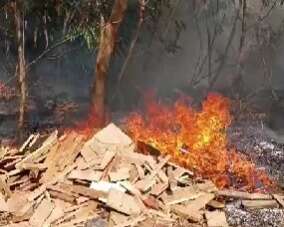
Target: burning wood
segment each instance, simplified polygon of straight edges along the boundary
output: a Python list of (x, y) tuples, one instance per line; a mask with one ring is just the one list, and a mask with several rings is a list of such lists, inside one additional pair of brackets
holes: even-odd
[[(73, 226), (94, 223), (99, 219), (111, 226), (154, 226), (158, 225), (169, 226), (175, 226), (181, 220), (190, 225), (194, 223), (198, 226), (207, 223), (208, 226), (228, 226), (224, 210), (225, 205), (220, 198), (241, 199), (244, 207), (251, 208), (274, 207), (283, 206), (283, 199), (281, 195), (274, 195), (226, 190), (219, 191), (212, 181), (196, 178), (190, 171), (170, 162), (171, 156), (159, 157), (143, 154), (135, 153), (135, 146), (131, 139), (112, 123), (87, 141), (75, 132), (67, 133), (64, 137), (58, 138), (57, 131), (50, 135), (42, 144), (32, 149), (28, 145), (33, 140), (33, 136), (16, 152), (12, 150), (5, 153), (2, 158), (5, 162), (0, 169), (8, 173), (6, 179), (2, 179), (2, 194), (0, 198), (1, 212), (10, 217), (1, 222), (5, 226), (9, 223), (22, 226)], [(37, 178), (31, 177), (30, 173), (36, 169), (37, 173)], [(181, 180), (181, 176), (187, 176), (186, 182)], [(28, 148), (29, 152), (22, 152)], [(16, 164), (10, 164), (17, 160)]]
[(207, 99), (203, 102), (201, 111), (195, 110), (186, 104), (185, 100), (178, 100), (172, 105), (165, 105), (158, 103), (152, 94), (145, 99), (146, 110), (143, 114), (135, 113), (131, 114), (126, 120), (127, 130), (135, 141), (141, 143), (149, 144), (160, 152), (165, 155), (170, 155), (172, 161), (191, 170), (193, 172), (203, 177), (211, 179), (217, 186), (223, 188), (237, 183), (249, 190), (253, 190), (260, 184), (264, 187), (269, 187), (272, 183), (266, 175), (266, 174), (256, 169), (254, 165), (243, 157), (238, 154), (234, 149), (229, 149), (228, 146), (226, 131), (232, 120), (229, 110), (229, 100), (217, 94), (210, 94)]

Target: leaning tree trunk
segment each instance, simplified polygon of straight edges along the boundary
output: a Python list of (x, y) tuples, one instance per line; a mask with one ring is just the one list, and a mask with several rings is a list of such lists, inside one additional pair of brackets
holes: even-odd
[(97, 56), (95, 71), (93, 76), (94, 76), (93, 84), (91, 94), (91, 98), (92, 106), (97, 115), (99, 119), (99, 125), (102, 126), (105, 122), (105, 114), (106, 90), (107, 74), (111, 58), (114, 51), (115, 43), (118, 31), (125, 14), (127, 8), (128, 0), (115, 0), (111, 15), (108, 21), (105, 23), (103, 18), (101, 24), (101, 30), (99, 48)]
[(25, 122), (25, 118), (27, 99), (27, 95), (26, 74), (26, 65), (25, 58), (24, 41), (25, 37), (24, 36), (24, 29), (23, 12), (21, 7), (21, 3), (18, 1), (13, 2), (14, 15), (16, 32), (17, 44), (18, 63), (17, 64), (17, 75), (19, 87), (19, 107), (18, 128), (18, 139), (21, 140), (23, 139)]

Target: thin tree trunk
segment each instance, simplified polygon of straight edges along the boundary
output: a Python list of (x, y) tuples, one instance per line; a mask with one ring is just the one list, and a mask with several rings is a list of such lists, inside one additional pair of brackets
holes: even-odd
[(122, 21), (123, 21), (126, 9), (127, 9), (128, 0), (115, 0), (111, 15), (108, 21), (106, 23), (102, 17), (101, 27), (101, 31), (99, 47), (96, 63), (95, 71), (93, 77), (93, 84), (91, 94), (91, 98), (92, 106), (98, 117), (99, 123), (102, 126), (105, 122), (105, 111), (106, 91), (107, 73), (109, 68), (109, 64), (114, 51), (115, 43), (118, 31)]
[(20, 93), (19, 102), (19, 108), (18, 129), (18, 140), (22, 140), (24, 135), (25, 121), (25, 117), (27, 101), (27, 95), (26, 74), (26, 63), (25, 59), (24, 40), (25, 39), (24, 34), (24, 28), (23, 13), (21, 7), (21, 5), (19, 1), (18, 1), (13, 2), (14, 15), (16, 31), (17, 45), (18, 57), (17, 70), (17, 74), (19, 86), (19, 95)]

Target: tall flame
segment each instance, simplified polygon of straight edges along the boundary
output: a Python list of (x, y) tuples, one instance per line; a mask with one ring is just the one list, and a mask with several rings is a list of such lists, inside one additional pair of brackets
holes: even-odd
[(239, 155), (236, 150), (228, 148), (228, 141), (226, 131), (232, 120), (230, 113), (230, 103), (228, 99), (217, 94), (208, 94), (207, 99), (203, 102), (201, 111), (198, 111), (189, 106), (182, 98), (177, 100), (173, 105), (166, 105), (158, 103), (154, 96), (151, 95), (145, 99), (145, 112), (141, 113), (135, 112), (128, 117), (126, 123), (127, 129), (129, 133), (136, 142), (141, 142), (148, 144), (157, 149), (162, 153), (171, 155), (173, 161), (193, 171), (198, 175), (212, 180), (218, 187), (223, 188), (233, 185), (248, 190), (254, 190), (262, 186), (269, 187), (272, 183), (264, 172), (257, 170), (255, 166), (243, 156)]

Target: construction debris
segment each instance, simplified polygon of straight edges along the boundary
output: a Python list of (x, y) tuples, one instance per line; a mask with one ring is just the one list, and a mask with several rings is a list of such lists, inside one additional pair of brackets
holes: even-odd
[(198, 178), (190, 171), (171, 163), (170, 156), (160, 157), (136, 153), (133, 141), (117, 127), (112, 123), (86, 141), (84, 137), (73, 131), (60, 136), (57, 130), (45, 139), (39, 135), (32, 135), (18, 150), (5, 148), (0, 158), (0, 188), (0, 226), (31, 226), (35, 227), (50, 226), (54, 227), (85, 226), (93, 227), (98, 226), (166, 226), (189, 226), (207, 226), (212, 227), (229, 226), (226, 219), (225, 211), (226, 203), (234, 200), (241, 201), (243, 207), (247, 209), (283, 207), (284, 196), (279, 194), (269, 194), (251, 193), (229, 190), (219, 191), (211, 181)]

